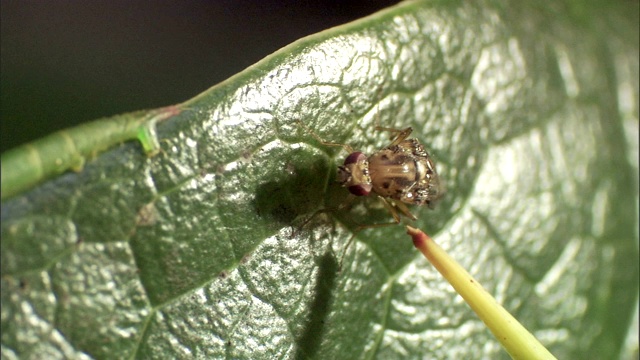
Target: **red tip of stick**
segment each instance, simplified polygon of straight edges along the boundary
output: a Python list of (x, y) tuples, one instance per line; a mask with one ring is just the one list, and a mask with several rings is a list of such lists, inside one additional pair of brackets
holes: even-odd
[(425, 246), (425, 242), (427, 239), (427, 235), (423, 232), (418, 229), (414, 228), (410, 226), (406, 226), (407, 230), (407, 234), (411, 236), (413, 241), (414, 246), (419, 249), (424, 247)]

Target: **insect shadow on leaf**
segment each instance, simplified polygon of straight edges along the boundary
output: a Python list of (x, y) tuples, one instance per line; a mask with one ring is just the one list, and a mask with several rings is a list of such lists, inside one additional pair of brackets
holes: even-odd
[(297, 164), (283, 177), (268, 181), (258, 186), (254, 202), (255, 210), (259, 216), (271, 219), (278, 227), (291, 225), (297, 217), (312, 213), (323, 201), (323, 192), (325, 180), (322, 175), (328, 172), (329, 166), (326, 159), (317, 159), (309, 164)]
[(326, 320), (330, 311), (332, 302), (334, 295), (335, 283), (338, 271), (338, 265), (332, 251), (327, 251), (320, 259), (313, 300), (309, 307), (309, 313), (305, 325), (304, 330), (296, 340), (297, 348), (295, 359), (305, 359), (321, 357), (317, 354), (327, 325)]

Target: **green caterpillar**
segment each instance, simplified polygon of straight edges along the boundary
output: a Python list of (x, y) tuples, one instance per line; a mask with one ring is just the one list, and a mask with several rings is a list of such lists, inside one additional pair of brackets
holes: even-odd
[(45, 180), (69, 170), (80, 171), (87, 159), (91, 159), (109, 148), (122, 142), (136, 139), (140, 141), (145, 152), (151, 156), (157, 153), (160, 149), (155, 129), (156, 123), (178, 114), (181, 110), (176, 105), (149, 111), (140, 111), (119, 115), (109, 118), (101, 119), (72, 128), (59, 131), (32, 142), (7, 151), (1, 155), (1, 200), (6, 199), (30, 188)]

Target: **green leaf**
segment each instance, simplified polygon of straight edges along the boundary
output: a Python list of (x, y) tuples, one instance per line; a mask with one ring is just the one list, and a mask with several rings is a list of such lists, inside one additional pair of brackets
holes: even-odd
[(475, 277), (558, 358), (620, 358), (637, 356), (637, 327), (632, 324), (638, 301), (638, 5), (589, 2), (448, 3), (411, 1), (355, 22), (302, 39), (178, 107), (180, 112), (157, 124), (161, 153), (149, 158), (135, 141), (117, 145), (86, 163), (80, 172), (68, 172), (2, 203), (2, 358), (502, 358), (507, 355), (462, 300), (412, 246), (400, 225), (360, 231), (339, 266), (344, 247), (358, 223), (389, 222), (389, 217), (376, 199), (358, 199), (350, 206), (309, 218), (318, 209), (340, 207), (348, 193), (334, 184), (335, 165), (347, 154), (320, 144), (296, 122), (300, 120), (326, 141), (345, 143), (369, 153), (388, 143), (388, 134), (372, 131), (375, 124), (399, 128), (410, 126), (434, 158), (448, 192), (436, 210), (412, 209), (419, 219), (415, 225), (425, 230)]

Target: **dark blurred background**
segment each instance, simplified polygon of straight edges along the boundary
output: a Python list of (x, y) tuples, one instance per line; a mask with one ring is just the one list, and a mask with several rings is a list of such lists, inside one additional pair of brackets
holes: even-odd
[(0, 85), (0, 120), (1, 151), (67, 127), (98, 118), (124, 112), (170, 105), (184, 101), (238, 72), (278, 49), (304, 36), (363, 17), (398, 2), (389, 0), (325, 1), (222, 0), (210, 1), (183, 0), (177, 1), (129, 1), (121, 0), (81, 1), (2, 1), (0, 5)]

